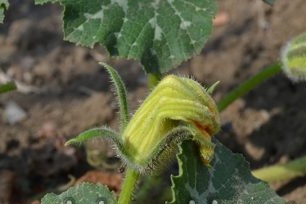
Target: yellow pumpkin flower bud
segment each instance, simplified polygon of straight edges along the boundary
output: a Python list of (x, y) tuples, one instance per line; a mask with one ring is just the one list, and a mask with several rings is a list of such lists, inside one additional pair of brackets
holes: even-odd
[[(129, 166), (134, 168), (141, 172), (147, 172), (155, 170), (164, 164), (173, 154), (177, 148), (179, 143), (187, 139), (193, 140), (199, 146), (199, 153), (204, 163), (208, 166), (212, 159), (214, 151), (214, 145), (211, 140), (212, 136), (217, 133), (220, 127), (220, 119), (218, 110), (216, 104), (209, 94), (217, 84), (206, 90), (200, 84), (193, 80), (188, 78), (170, 75), (162, 79), (145, 100), (136, 112), (132, 119), (128, 121), (129, 116), (123, 117), (124, 126), (121, 130), (120, 134), (106, 127), (96, 128), (91, 129), (84, 132), (67, 142), (66, 144), (81, 143), (90, 139), (101, 137), (107, 139), (111, 139), (115, 144), (117, 148), (119, 156), (126, 161)], [(116, 84), (121, 101), (124, 107), (126, 107), (125, 92), (124, 86), (117, 74), (112, 68), (108, 67)], [(120, 112), (124, 115), (128, 113), (127, 108)]]
[[(204, 162), (208, 165), (212, 158), (214, 146), (211, 141), (211, 137), (216, 134), (220, 127), (220, 121), (218, 109), (214, 101), (202, 86), (194, 80), (187, 78), (170, 75), (166, 77), (156, 86), (137, 111), (125, 129), (122, 135), (122, 143), (128, 158), (136, 167), (142, 168), (149, 164), (151, 159), (156, 160), (155, 156), (156, 150), (160, 148), (162, 143), (166, 141), (165, 137), (172, 137), (168, 135), (173, 130), (181, 126), (186, 127), (190, 130), (191, 137), (199, 146), (201, 155)], [(159, 154), (164, 150), (159, 150)], [(165, 146), (166, 148), (171, 145)]]

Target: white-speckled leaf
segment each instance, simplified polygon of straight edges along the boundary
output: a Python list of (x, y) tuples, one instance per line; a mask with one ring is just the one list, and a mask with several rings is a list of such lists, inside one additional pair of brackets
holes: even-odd
[[(64, 31), (66, 40), (79, 44), (91, 47), (98, 43), (102, 43), (113, 56), (118, 56), (140, 60), (147, 72), (165, 72), (176, 67), (182, 62), (200, 52), (211, 33), (212, 29), (212, 20), (216, 11), (216, 0), (89, 0), (58, 0), (64, 8)], [(36, 0), (36, 3), (55, 2), (56, 0)]]
[(285, 204), (285, 201), (281, 198), (265, 183), (252, 176), (248, 163), (245, 160), (241, 155), (233, 153), (217, 141), (216, 144), (215, 155), (211, 164), (212, 168), (207, 168), (200, 159), (196, 147), (192, 143), (188, 142), (182, 144), (182, 151), (178, 157), (180, 169), (179, 176), (172, 176), (172, 183), (173, 199), (172, 204), (256, 204)]
[(0, 23), (3, 23), (4, 17), (4, 13), (6, 9), (7, 9), (9, 5), (8, 0), (0, 0)]
[(74, 187), (72, 187), (67, 190), (59, 195), (52, 193), (47, 194), (42, 198), (41, 203), (44, 204), (99, 204), (117, 204), (117, 202), (115, 196), (112, 192), (110, 192), (108, 188), (99, 184), (83, 183), (82, 183)]

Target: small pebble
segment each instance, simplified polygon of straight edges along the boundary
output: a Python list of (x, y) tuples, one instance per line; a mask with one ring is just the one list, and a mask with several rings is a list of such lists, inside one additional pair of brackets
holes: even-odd
[(26, 117), (26, 113), (17, 103), (13, 101), (10, 101), (6, 104), (4, 114), (4, 118), (9, 124), (13, 125), (25, 119)]

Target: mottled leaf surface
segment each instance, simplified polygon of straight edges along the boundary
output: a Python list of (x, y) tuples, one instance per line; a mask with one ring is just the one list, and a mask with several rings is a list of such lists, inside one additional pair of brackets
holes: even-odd
[[(65, 39), (78, 44), (91, 47), (97, 44), (103, 44), (112, 56), (118, 56), (128, 58), (137, 59), (141, 61), (146, 71), (153, 73), (159, 71), (163, 73), (173, 68), (194, 55), (200, 52), (211, 33), (212, 27), (212, 20), (216, 11), (216, 0), (89, 0), (57, 0), (65, 8), (63, 13)], [(36, 0), (36, 3), (56, 2), (54, 0)]]
[(52, 193), (47, 194), (42, 198), (41, 203), (44, 204), (117, 204), (116, 198), (112, 192), (110, 192), (108, 188), (99, 184), (82, 183), (78, 185), (79, 186), (69, 188), (68, 190), (64, 192), (59, 195)]
[(196, 148), (192, 143), (188, 142), (189, 143), (183, 143), (181, 151), (178, 157), (180, 169), (179, 175), (172, 177), (173, 187), (172, 185), (173, 195), (173, 201), (170, 203), (181, 204), (238, 204), (282, 204), (286, 202), (281, 198), (265, 183), (252, 176), (248, 163), (245, 160), (241, 155), (233, 153), (217, 141), (215, 152), (215, 155), (210, 168), (207, 168), (200, 159)]

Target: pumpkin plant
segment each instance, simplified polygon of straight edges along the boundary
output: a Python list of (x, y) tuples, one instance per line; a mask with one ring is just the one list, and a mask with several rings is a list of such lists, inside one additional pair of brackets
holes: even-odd
[[(287, 203), (281, 198), (264, 182), (257, 178), (268, 180), (264, 175), (274, 174), (279, 167), (272, 167), (263, 173), (259, 170), (253, 173), (259, 178), (254, 177), (247, 163), (241, 155), (233, 153), (221, 144), (214, 136), (220, 129), (220, 121), (219, 112), (223, 110), (236, 99), (242, 96), (261, 83), (281, 71), (281, 63), (274, 64), (255, 75), (232, 91), (219, 101), (215, 102), (211, 95), (217, 84), (203, 86), (191, 78), (172, 75), (166, 73), (200, 52), (211, 34), (212, 28), (212, 21), (217, 11), (216, 0), (89, 0), (34, 0), (38, 4), (59, 2), (63, 9), (63, 27), (65, 40), (84, 46), (92, 47), (96, 44), (103, 44), (111, 56), (118, 56), (130, 59), (140, 60), (147, 75), (148, 82), (151, 92), (131, 118), (126, 98), (127, 94), (125, 86), (118, 73), (111, 67), (105, 63), (101, 63), (107, 70), (116, 89), (117, 98), (120, 109), (120, 119), (121, 125), (118, 131), (103, 126), (85, 131), (65, 144), (69, 145), (83, 143), (88, 140), (97, 139), (110, 139), (115, 144), (118, 155), (126, 166), (125, 179), (123, 183), (121, 192), (118, 199), (106, 186), (86, 183), (71, 188), (59, 195), (51, 193), (42, 198), (42, 204), (61, 204), (86, 203), (109, 204), (113, 203), (128, 204), (133, 203), (137, 181), (143, 177), (154, 177), (167, 168), (171, 160), (176, 156), (179, 168), (179, 174), (171, 177), (172, 183), (172, 198), (165, 203), (186, 204), (205, 203), (220, 204), (243, 203), (258, 204), (265, 203), (278, 204)], [(305, 74), (305, 35), (290, 42), (282, 54), (283, 66), (290, 78), (298, 80), (306, 78), (300, 74)], [(300, 173), (306, 169), (299, 164), (290, 164), (295, 173), (298, 168)], [(8, 4), (6, 0), (2, 0), (0, 4), (0, 19), (4, 9)], [(273, 4), (275, 0), (265, 0), (268, 4)]]

